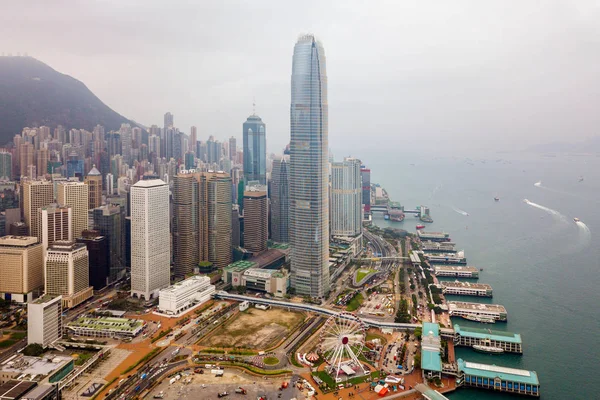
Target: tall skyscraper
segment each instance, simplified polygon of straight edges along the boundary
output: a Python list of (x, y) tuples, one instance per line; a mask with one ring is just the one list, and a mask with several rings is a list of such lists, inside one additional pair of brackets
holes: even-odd
[(354, 237), (360, 235), (362, 231), (362, 196), (361, 163), (359, 159), (347, 158), (342, 162), (336, 162), (332, 163), (331, 185), (331, 197), (332, 201), (331, 210), (332, 214), (331, 219), (331, 236), (339, 236)]
[(232, 262), (232, 248), (231, 244), (232, 228), (231, 222), (232, 192), (231, 178), (227, 173), (217, 172), (203, 172), (198, 174), (197, 178), (199, 182), (199, 208), (200, 234), (199, 238), (200, 244), (200, 251), (199, 255), (200, 261), (211, 261), (216, 267), (223, 268)]
[(270, 208), (271, 218), (271, 237), (274, 242), (289, 243), (289, 156), (283, 156), (282, 158), (273, 160), (271, 176), (271, 190), (270, 194), (271, 202)]
[(46, 148), (40, 148), (37, 152), (37, 166), (36, 170), (37, 174), (38, 177), (42, 177), (47, 173), (48, 165), (48, 149)]
[(34, 147), (32, 143), (25, 142), (20, 145), (19, 152), (20, 176), (28, 176), (28, 168), (30, 165), (34, 165)]
[(159, 290), (170, 285), (170, 260), (169, 203), (169, 186), (159, 178), (149, 180), (140, 180), (130, 188), (131, 206), (131, 292), (132, 296), (142, 297), (147, 300), (157, 296)]
[(247, 181), (258, 181), (261, 185), (266, 185), (266, 125), (259, 116), (253, 114), (247, 118), (243, 125), (244, 174)]
[(72, 217), (72, 208), (68, 206), (59, 206), (55, 203), (38, 209), (39, 217), (38, 215), (41, 227), (38, 233), (38, 239), (45, 250), (57, 241), (72, 241), (73, 237), (72, 228), (73, 230)]
[(371, 194), (370, 177), (371, 173), (370, 169), (365, 167), (361, 167), (362, 190), (362, 204), (364, 205), (365, 213), (370, 212), (371, 204)]
[(4, 149), (0, 149), (0, 179), (4, 179), (8, 180), (12, 179), (12, 154)]
[(183, 277), (187, 274), (191, 273), (198, 264), (199, 260), (199, 249), (200, 245), (199, 238), (199, 202), (198, 181), (195, 174), (180, 174), (173, 177), (173, 244), (174, 272), (176, 276)]
[(119, 131), (121, 140), (122, 155), (126, 163), (131, 166), (132, 164), (132, 140), (133, 142), (132, 133), (132, 129), (129, 123), (123, 123)]
[(95, 290), (99, 290), (107, 286), (109, 282), (110, 270), (110, 258), (108, 238), (101, 235), (99, 231), (95, 230), (87, 230), (83, 232), (81, 237), (77, 238), (76, 242), (85, 244), (89, 254), (89, 283)]
[(268, 230), (268, 209), (267, 188), (263, 185), (256, 185), (254, 186), (248, 186), (244, 194), (244, 248), (255, 255), (266, 250), (267, 250)]
[(164, 128), (168, 128), (174, 126), (174, 117), (172, 113), (170, 112), (168, 112), (164, 114)]
[(235, 162), (237, 154), (237, 143), (236, 138), (232, 136), (229, 140), (229, 159), (233, 162)]
[(62, 295), (62, 303), (64, 308), (71, 308), (80, 304), (93, 296), (93, 289), (89, 284), (89, 254), (85, 245), (71, 241), (56, 241), (53, 245), (48, 248), (45, 259), (45, 293), (51, 295)]
[(89, 196), (88, 185), (83, 182), (73, 181), (67, 181), (63, 182), (59, 182), (57, 186), (57, 201), (59, 205), (72, 207), (72, 232), (73, 238), (79, 237), (83, 231), (88, 229), (88, 214)]
[(43, 289), (44, 281), (44, 252), (42, 246), (35, 237), (21, 236), (4, 236), (0, 238), (0, 298), (25, 303), (34, 298), (34, 291)]
[(321, 297), (328, 293), (330, 285), (329, 262), (328, 149), (328, 115), (326, 61), (323, 47), (313, 35), (302, 35), (294, 47), (291, 82), (291, 107), (290, 111), (291, 131), (290, 154), (290, 228), (291, 250), (291, 284), (298, 294), (314, 297)]
[(194, 153), (194, 155), (196, 154), (197, 134), (197, 127), (193, 126), (190, 129), (190, 138), (188, 148), (188, 150)]
[(96, 169), (95, 164), (92, 169), (88, 173), (85, 179), (85, 182), (88, 186), (88, 209), (93, 209), (102, 206), (102, 176), (100, 172)]
[(122, 278), (125, 272), (126, 261), (125, 256), (126, 251), (125, 244), (125, 207), (113, 204), (109, 204), (101, 207), (97, 208), (92, 211), (94, 229), (98, 230), (104, 236), (108, 238), (109, 244), (109, 252), (110, 278), (111, 282)]
[(40, 236), (40, 223), (38, 209), (49, 205), (54, 202), (54, 187), (52, 181), (40, 180), (26, 180), (22, 182), (23, 211), (25, 222), (29, 229), (30, 235), (39, 238)]

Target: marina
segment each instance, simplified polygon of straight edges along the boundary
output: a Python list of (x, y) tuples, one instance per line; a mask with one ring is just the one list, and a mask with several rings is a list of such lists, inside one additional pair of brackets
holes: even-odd
[(483, 323), (485, 319), (491, 319), (495, 321), (500, 321), (504, 322), (507, 321), (507, 312), (504, 306), (496, 304), (487, 304), (464, 302), (448, 301), (448, 307), (450, 316), (467, 318), (468, 317), (481, 318)]
[(456, 281), (446, 281), (440, 282), (442, 289), (442, 294), (457, 295), (473, 296), (482, 297), (492, 297), (493, 293), (492, 287), (488, 284)]
[(467, 278), (478, 279), (479, 275), (479, 271), (477, 268), (470, 266), (464, 266), (442, 265), (433, 265), (435, 276), (450, 277)]
[(455, 324), (454, 327), (454, 342), (455, 346), (463, 346), (467, 347), (480, 346), (490, 346), (503, 349), (504, 352), (522, 354), (523, 352), (521, 335), (516, 333), (501, 331), (495, 331), (488, 329), (465, 327)]

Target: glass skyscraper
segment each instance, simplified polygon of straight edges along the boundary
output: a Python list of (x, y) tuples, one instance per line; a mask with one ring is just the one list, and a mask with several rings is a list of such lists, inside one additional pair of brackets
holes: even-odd
[(258, 181), (262, 185), (266, 185), (266, 125), (259, 116), (254, 114), (249, 116), (243, 126), (243, 159), (244, 175), (247, 182), (252, 181)]
[(330, 279), (328, 264), (329, 256), (328, 155), (328, 116), (326, 62), (323, 46), (313, 35), (302, 35), (294, 47), (291, 83), (291, 100), (290, 119), (291, 125), (289, 194), (290, 200), (291, 283), (297, 294), (315, 297), (322, 297), (329, 291)]

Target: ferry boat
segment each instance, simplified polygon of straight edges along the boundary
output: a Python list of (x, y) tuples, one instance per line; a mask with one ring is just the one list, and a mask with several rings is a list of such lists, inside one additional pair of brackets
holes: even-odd
[(572, 219), (575, 221), (573, 222), (577, 222), (575, 223), (580, 222), (580, 219), (576, 217)]
[(496, 347), (485, 345), (474, 345), (472, 346), (474, 350), (479, 352), (493, 354), (500, 354), (504, 353), (504, 349), (500, 348), (501, 347)]
[(416, 229), (418, 230), (426, 228), (425, 227), (425, 225), (416, 225)]
[(491, 323), (491, 324), (495, 323), (495, 320), (491, 318), (480, 317), (476, 316), (466, 315), (462, 317), (464, 318), (471, 321), (483, 323)]

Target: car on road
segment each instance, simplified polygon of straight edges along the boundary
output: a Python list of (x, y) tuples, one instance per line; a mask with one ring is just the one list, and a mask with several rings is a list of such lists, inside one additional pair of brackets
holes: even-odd
[(220, 398), (228, 396), (229, 394), (228, 392), (224, 391), (225, 392), (218, 393), (218, 397)]

